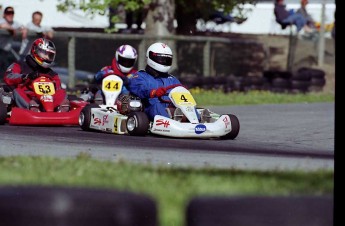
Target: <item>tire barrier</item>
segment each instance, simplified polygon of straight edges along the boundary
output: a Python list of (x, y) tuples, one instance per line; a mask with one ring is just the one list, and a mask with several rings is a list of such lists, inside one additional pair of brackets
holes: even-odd
[[(321, 92), (326, 83), (325, 72), (319, 69), (307, 68), (301, 68), (294, 73), (287, 71), (264, 71), (261, 76), (257, 75), (253, 76), (236, 76), (232, 75), (226, 76), (209, 76), (205, 77), (201, 76), (189, 76), (178, 78), (184, 86), (188, 88), (200, 88), (206, 90), (220, 90), (225, 93), (236, 92), (245, 92), (253, 90), (257, 90), (270, 91), (278, 93), (296, 93), (317, 92)], [(69, 93), (79, 96), (83, 90), (89, 90), (94, 93), (95, 85), (90, 83), (90, 86), (81, 85), (77, 86), (73, 89), (68, 89)]]
[(284, 197), (210, 197), (204, 196), (193, 198), (188, 204), (186, 210), (186, 226), (273, 226), (304, 226), (308, 225), (319, 226), (328, 226), (333, 225), (333, 197), (329, 196), (306, 196)]
[(322, 91), (326, 83), (325, 72), (318, 69), (308, 68), (302, 67), (294, 73), (287, 71), (264, 71), (261, 76), (236, 76), (232, 75), (228, 76), (210, 76), (206, 77), (200, 76), (187, 77), (179, 78), (183, 85), (189, 88), (194, 88), (198, 87), (207, 90), (221, 90), (225, 93), (234, 92), (245, 92), (253, 90), (259, 90), (270, 91), (278, 93), (296, 93), (317, 92)]
[(80, 188), (33, 186), (4, 186), (0, 188), (0, 225), (13, 226), (105, 226), (157, 226), (157, 213), (155, 201), (148, 196), (127, 192), (102, 189)]

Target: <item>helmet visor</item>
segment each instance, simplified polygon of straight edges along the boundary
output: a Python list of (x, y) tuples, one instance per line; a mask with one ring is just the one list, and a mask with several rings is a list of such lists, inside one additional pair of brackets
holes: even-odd
[(49, 50), (45, 50), (40, 48), (36, 48), (36, 53), (37, 55), (42, 61), (47, 62), (53, 62), (55, 58), (55, 51)]
[(129, 68), (134, 66), (136, 59), (125, 58), (119, 55), (118, 58), (118, 62), (121, 66)]
[(162, 65), (167, 66), (171, 66), (172, 64), (172, 55), (169, 54), (155, 53), (151, 51), (149, 51), (149, 58), (155, 62)]

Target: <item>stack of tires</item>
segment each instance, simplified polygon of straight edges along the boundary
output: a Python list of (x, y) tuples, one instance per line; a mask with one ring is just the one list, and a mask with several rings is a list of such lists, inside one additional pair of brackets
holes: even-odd
[(267, 89), (268, 90), (277, 93), (285, 93), (290, 91), (291, 87), (291, 82), (290, 80), (293, 74), (287, 71), (265, 71), (263, 74), (263, 75), (265, 82), (265, 86)]
[(323, 70), (311, 68), (303, 67), (294, 72), (294, 73), (287, 71), (272, 70), (264, 71), (262, 75), (248, 76), (237, 76), (233, 75), (225, 76), (209, 76), (205, 77), (201, 76), (194, 76), (179, 78), (182, 83), (188, 88), (194, 88), (198, 87), (207, 90), (221, 90), (225, 93), (236, 92), (245, 92), (253, 90), (260, 90), (269, 91), (277, 93), (298, 93), (317, 92), (322, 91), (326, 83), (325, 73)]
[(322, 91), (324, 86), (326, 83), (325, 73), (323, 70), (311, 68), (303, 67), (298, 69), (294, 74), (288, 71), (264, 71), (264, 78), (266, 81), (267, 85), (272, 92), (276, 92), (281, 93), (285, 92), (292, 93), (298, 93), (317, 92)]
[(325, 72), (321, 70), (317, 69), (303, 67), (299, 69), (298, 69), (296, 73), (292, 76), (291, 81), (291, 91), (294, 92), (315, 92), (322, 91), (323, 88), (326, 83), (325, 74)]
[(36, 186), (0, 186), (0, 225), (13, 226), (93, 226), (139, 226), (158, 226), (158, 218), (156, 200), (146, 194), (139, 194), (127, 191), (120, 191), (108, 189), (86, 188), (82, 187)]
[(319, 196), (306, 196), (205, 196), (193, 197), (189, 202), (186, 208), (186, 226), (241, 226), (245, 225), (248, 226), (303, 226), (307, 225), (320, 226), (328, 226), (333, 225), (333, 197), (329, 195)]

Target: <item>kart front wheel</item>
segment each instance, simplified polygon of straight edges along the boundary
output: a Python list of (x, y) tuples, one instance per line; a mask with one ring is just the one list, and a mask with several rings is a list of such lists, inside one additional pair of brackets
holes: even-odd
[(127, 129), (128, 133), (129, 134), (133, 136), (144, 136), (148, 133), (149, 125), (149, 121), (147, 116), (146, 113), (142, 112), (133, 112), (129, 113), (126, 124)]
[(234, 139), (238, 136), (240, 128), (240, 124), (238, 119), (237, 116), (236, 116), (232, 114), (228, 114), (229, 118), (230, 116), (231, 127), (231, 131), (227, 134), (219, 138), (226, 140), (224, 139), (229, 139), (233, 140)]
[(81, 111), (79, 117), (79, 124), (82, 129), (82, 130), (86, 131), (90, 131), (91, 130), (89, 126), (90, 126), (91, 120), (91, 109), (94, 108), (99, 108), (99, 105), (95, 104), (87, 104)]

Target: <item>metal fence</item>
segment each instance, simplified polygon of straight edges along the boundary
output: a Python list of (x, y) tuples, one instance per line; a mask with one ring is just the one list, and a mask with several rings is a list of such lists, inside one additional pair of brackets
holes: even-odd
[[(198, 36), (180, 36), (175, 35), (167, 36), (152, 36), (140, 34), (129, 34), (92, 32), (68, 31), (56, 31), (53, 40), (57, 48), (56, 65), (62, 67), (67, 67), (69, 76), (68, 87), (74, 88), (76, 84), (75, 73), (77, 69), (89, 71), (95, 73), (105, 65), (110, 65), (116, 48), (122, 44), (129, 44), (137, 48), (139, 55), (136, 67), (142, 70), (145, 66), (145, 57), (148, 46), (157, 41), (167, 42), (174, 52), (174, 61), (171, 73), (179, 78), (186, 77), (192, 77), (196, 79), (208, 77), (227, 77), (231, 76), (244, 77), (253, 72), (262, 72), (268, 59), (265, 45), (259, 41), (252, 37), (248, 38), (243, 36), (232, 37)], [(20, 45), (20, 37), (15, 37), (14, 50), (18, 52)], [(38, 37), (34, 34), (30, 34), (28, 48), (31, 42)]]
[[(197, 63), (202, 76), (206, 77), (215, 75), (214, 71), (212, 70), (216, 61), (218, 61), (213, 58), (217, 57), (216, 48), (212, 47), (216, 44), (222, 44), (226, 45), (231, 44), (241, 43), (245, 45), (250, 44), (258, 45), (259, 44), (256, 40), (240, 39), (232, 39), (220, 37), (188, 36), (178, 36), (174, 35), (168, 36), (155, 36), (136, 34), (110, 34), (91, 32), (56, 32), (54, 39), (57, 40), (65, 39), (67, 42), (65, 47), (61, 46), (61, 49), (67, 49), (67, 55), (68, 61), (67, 66), (69, 70), (69, 87), (75, 87), (75, 80), (74, 76), (77, 64), (76, 59), (81, 55), (85, 54), (89, 56), (88, 62), (90, 63), (100, 57), (107, 58), (103, 56), (96, 56), (110, 51), (113, 55), (116, 46), (114, 43), (133, 43), (133, 46), (137, 47), (139, 55), (138, 58), (138, 68), (140, 69), (145, 67), (145, 58), (146, 50), (151, 43), (158, 41), (166, 42), (171, 46), (176, 47), (175, 44), (183, 42), (189, 46), (193, 43), (193, 44), (198, 46), (199, 51), (196, 52), (195, 58), (200, 58)], [(177, 52), (177, 48), (172, 48), (175, 56), (179, 56), (184, 55)], [(103, 47), (97, 47), (98, 42), (103, 42)], [(103, 63), (110, 62), (111, 58), (107, 59), (103, 59)], [(79, 44), (85, 46), (84, 48), (78, 47)], [(180, 73), (183, 73), (183, 69), (179, 69)], [(86, 41), (89, 45), (85, 44)], [(103, 48), (101, 50), (97, 48)]]

